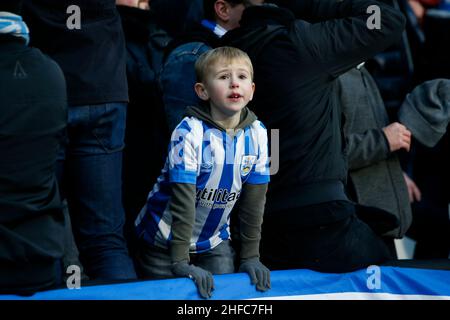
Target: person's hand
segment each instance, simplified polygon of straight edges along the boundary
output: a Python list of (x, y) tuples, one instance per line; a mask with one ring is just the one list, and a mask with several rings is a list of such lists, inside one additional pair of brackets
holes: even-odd
[(408, 191), (410, 203), (412, 203), (415, 201), (421, 201), (421, 192), (420, 190), (412, 179), (404, 172), (403, 173), (403, 174)]
[(392, 152), (402, 149), (409, 151), (411, 142), (411, 132), (403, 125), (397, 122), (394, 122), (387, 126), (382, 129), (387, 139), (389, 144), (390, 150)]
[(239, 268), (239, 272), (244, 272), (248, 273), (251, 279), (251, 283), (256, 285), (256, 289), (260, 291), (265, 291), (271, 288), (270, 279), (270, 270), (260, 262), (259, 258), (251, 258), (242, 260)]
[(418, 20), (419, 24), (422, 25), (426, 10), (424, 6), (422, 5), (420, 1), (416, 0), (408, 0), (408, 3), (411, 9)]
[(120, 5), (132, 7), (138, 7), (138, 0), (116, 0), (116, 5)]
[(144, 10), (149, 10), (150, 8), (149, 0), (116, 0), (116, 5), (117, 5), (127, 6), (137, 8)]
[(212, 290), (214, 290), (214, 283), (212, 274), (208, 271), (194, 265), (190, 264), (185, 260), (172, 264), (172, 271), (175, 275), (180, 276), (188, 277), (192, 279), (195, 283), (201, 297), (206, 299), (212, 297)]
[(150, 1), (148, 0), (139, 0), (138, 3), (138, 8), (144, 10), (150, 10)]

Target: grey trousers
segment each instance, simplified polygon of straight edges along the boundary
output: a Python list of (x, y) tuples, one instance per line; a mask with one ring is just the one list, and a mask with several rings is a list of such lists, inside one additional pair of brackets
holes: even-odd
[[(172, 263), (169, 251), (155, 246), (150, 245), (141, 240), (138, 246), (136, 261), (139, 277), (143, 278), (156, 279), (173, 278), (177, 276), (172, 273), (171, 268)], [(226, 240), (211, 250), (203, 253), (193, 254), (190, 255), (190, 262), (195, 265), (209, 271), (213, 274), (225, 274), (235, 272), (234, 262), (235, 254), (234, 250), (231, 245), (229, 240)]]

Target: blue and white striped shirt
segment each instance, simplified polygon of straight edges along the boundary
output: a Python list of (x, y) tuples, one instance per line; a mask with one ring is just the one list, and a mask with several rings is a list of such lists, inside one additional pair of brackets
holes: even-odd
[(170, 183), (187, 183), (196, 185), (196, 209), (194, 226), (190, 246), (190, 253), (208, 251), (230, 237), (230, 232), (229, 228), (231, 211), (239, 197), (244, 183), (255, 184), (264, 184), (269, 182), (269, 167), (267, 130), (260, 121), (256, 120), (250, 125), (237, 131), (234, 137), (230, 137), (227, 133), (214, 127), (207, 122), (193, 117), (186, 117), (176, 128), (172, 134), (169, 154), (161, 174), (149, 195), (146, 203), (135, 221), (138, 235), (149, 243), (162, 248), (168, 248), (172, 237), (171, 230), (172, 215), (168, 208), (170, 197)]

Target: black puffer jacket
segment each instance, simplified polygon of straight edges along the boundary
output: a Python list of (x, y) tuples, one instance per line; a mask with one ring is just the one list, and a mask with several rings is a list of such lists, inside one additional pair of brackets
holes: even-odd
[[(238, 47), (248, 52), (255, 66), (256, 93), (251, 108), (269, 129), (279, 129), (279, 172), (273, 176), (267, 197), (267, 212), (276, 211), (331, 201), (347, 199), (344, 189), (347, 172), (347, 166), (343, 151), (343, 143), (341, 125), (341, 112), (335, 89), (335, 81), (336, 77), (387, 47), (399, 38), (404, 28), (404, 19), (401, 13), (379, 2), (370, 0), (317, 1), (309, 0), (302, 0), (301, 14), (307, 17), (319, 17), (325, 21), (313, 24), (297, 19), (291, 11), (270, 5), (257, 6), (246, 9), (241, 22), (241, 27), (226, 34), (223, 39), (224, 43)], [(378, 5), (381, 10), (381, 29), (368, 30), (366, 23), (370, 15), (365, 12), (370, 5)], [(292, 1), (292, 9), (298, 8), (294, 4), (299, 1)]]

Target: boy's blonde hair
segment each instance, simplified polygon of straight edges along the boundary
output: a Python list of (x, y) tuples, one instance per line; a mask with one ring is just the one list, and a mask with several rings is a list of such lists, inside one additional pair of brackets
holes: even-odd
[(205, 79), (209, 71), (209, 68), (220, 61), (225, 61), (226, 63), (230, 63), (234, 61), (239, 60), (248, 65), (251, 76), (252, 82), (254, 75), (253, 67), (249, 56), (245, 52), (237, 48), (231, 47), (220, 47), (207, 51), (201, 55), (198, 59), (195, 64), (195, 70), (198, 82), (203, 82)]

